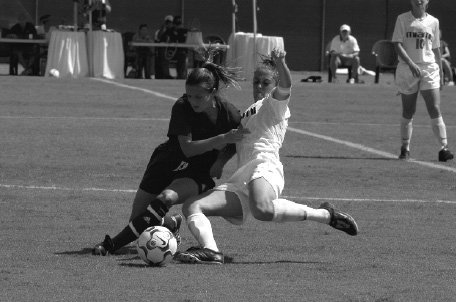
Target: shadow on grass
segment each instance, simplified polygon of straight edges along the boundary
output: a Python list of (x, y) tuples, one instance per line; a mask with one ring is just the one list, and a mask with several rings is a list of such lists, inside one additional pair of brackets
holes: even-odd
[(224, 263), (227, 264), (232, 264), (234, 265), (239, 264), (243, 265), (248, 264), (276, 264), (280, 263), (291, 264), (324, 264), (324, 262), (316, 261), (303, 261), (283, 260), (263, 261), (234, 261), (234, 257), (225, 256), (224, 259)]
[[(85, 255), (92, 254), (92, 248), (88, 248), (86, 247), (87, 248), (83, 248), (80, 250), (71, 251), (57, 252), (53, 254), (57, 255)], [(126, 246), (128, 247), (123, 247), (116, 251), (113, 255), (136, 255), (137, 253), (136, 248), (132, 246)]]
[(353, 157), (333, 156), (312, 156), (294, 155), (284, 155), (280, 157), (295, 158), (315, 159), (337, 159), (356, 160), (399, 160), (396, 158), (376, 157)]
[[(277, 264), (281, 263), (288, 264), (325, 264), (325, 262), (317, 261), (303, 261), (283, 260), (262, 261), (234, 261), (234, 258), (229, 256), (225, 256), (224, 259), (224, 264), (237, 265), (241, 265), (256, 264), (254, 265), (261, 264)], [(188, 264), (186, 263), (185, 263), (174, 260), (174, 263), (181, 264)]]

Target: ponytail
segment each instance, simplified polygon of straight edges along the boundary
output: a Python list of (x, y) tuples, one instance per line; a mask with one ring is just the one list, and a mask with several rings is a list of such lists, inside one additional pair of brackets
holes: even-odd
[(212, 47), (207, 48), (207, 49), (200, 51), (200, 54), (203, 58), (203, 63), (201, 68), (196, 68), (192, 70), (188, 76), (186, 81), (186, 85), (200, 85), (206, 88), (208, 91), (219, 90), (221, 81), (227, 87), (232, 86), (239, 87), (238, 81), (242, 78), (239, 76), (240, 68), (231, 68), (213, 63), (213, 59), (214, 55), (218, 50)]

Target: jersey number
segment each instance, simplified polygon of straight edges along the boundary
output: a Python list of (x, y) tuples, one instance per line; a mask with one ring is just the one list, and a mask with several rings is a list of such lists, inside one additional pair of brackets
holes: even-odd
[(416, 49), (423, 49), (424, 47), (425, 42), (424, 39), (416, 39)]

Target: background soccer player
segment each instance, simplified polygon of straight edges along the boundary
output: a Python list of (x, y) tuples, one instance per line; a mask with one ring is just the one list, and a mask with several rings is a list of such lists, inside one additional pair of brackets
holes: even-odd
[(443, 162), (453, 159), (453, 155), (447, 147), (446, 127), (440, 109), (440, 90), (443, 86), (443, 75), (440, 51), (439, 20), (425, 12), (430, 0), (410, 0), (412, 10), (398, 16), (394, 30), (392, 40), (395, 44), (399, 59), (399, 63), (396, 72), (396, 84), (402, 97), (402, 117), (400, 125), (402, 144), (399, 159), (408, 159), (410, 155), (410, 142), (412, 134), (412, 122), (416, 106), (419, 91), (423, 97), (431, 120), (432, 129), (440, 144), (440, 150), (438, 154), (438, 160)]

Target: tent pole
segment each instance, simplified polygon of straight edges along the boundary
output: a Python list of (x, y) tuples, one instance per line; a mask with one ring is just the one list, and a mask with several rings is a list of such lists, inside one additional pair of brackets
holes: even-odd
[(253, 5), (253, 57), (254, 67), (256, 67), (257, 59), (257, 48), (256, 44), (257, 28), (257, 7), (256, 0), (254, 0), (252, 1)]
[(73, 0), (73, 17), (74, 31), (78, 31), (78, 2), (77, 0)]
[(94, 75), (93, 55), (93, 40), (92, 21), (92, 12), (91, 8), (92, 4), (92, 0), (88, 0), (89, 8), (89, 28), (87, 40), (88, 46), (88, 51), (89, 71), (89, 77), (93, 77)]
[(324, 69), (325, 56), (326, 56), (325, 52), (326, 44), (325, 40), (326, 20), (326, 0), (323, 0), (322, 3), (321, 22), (321, 48), (320, 67), (320, 71), (323, 71)]
[(35, 25), (39, 25), (39, 0), (35, 0)]

